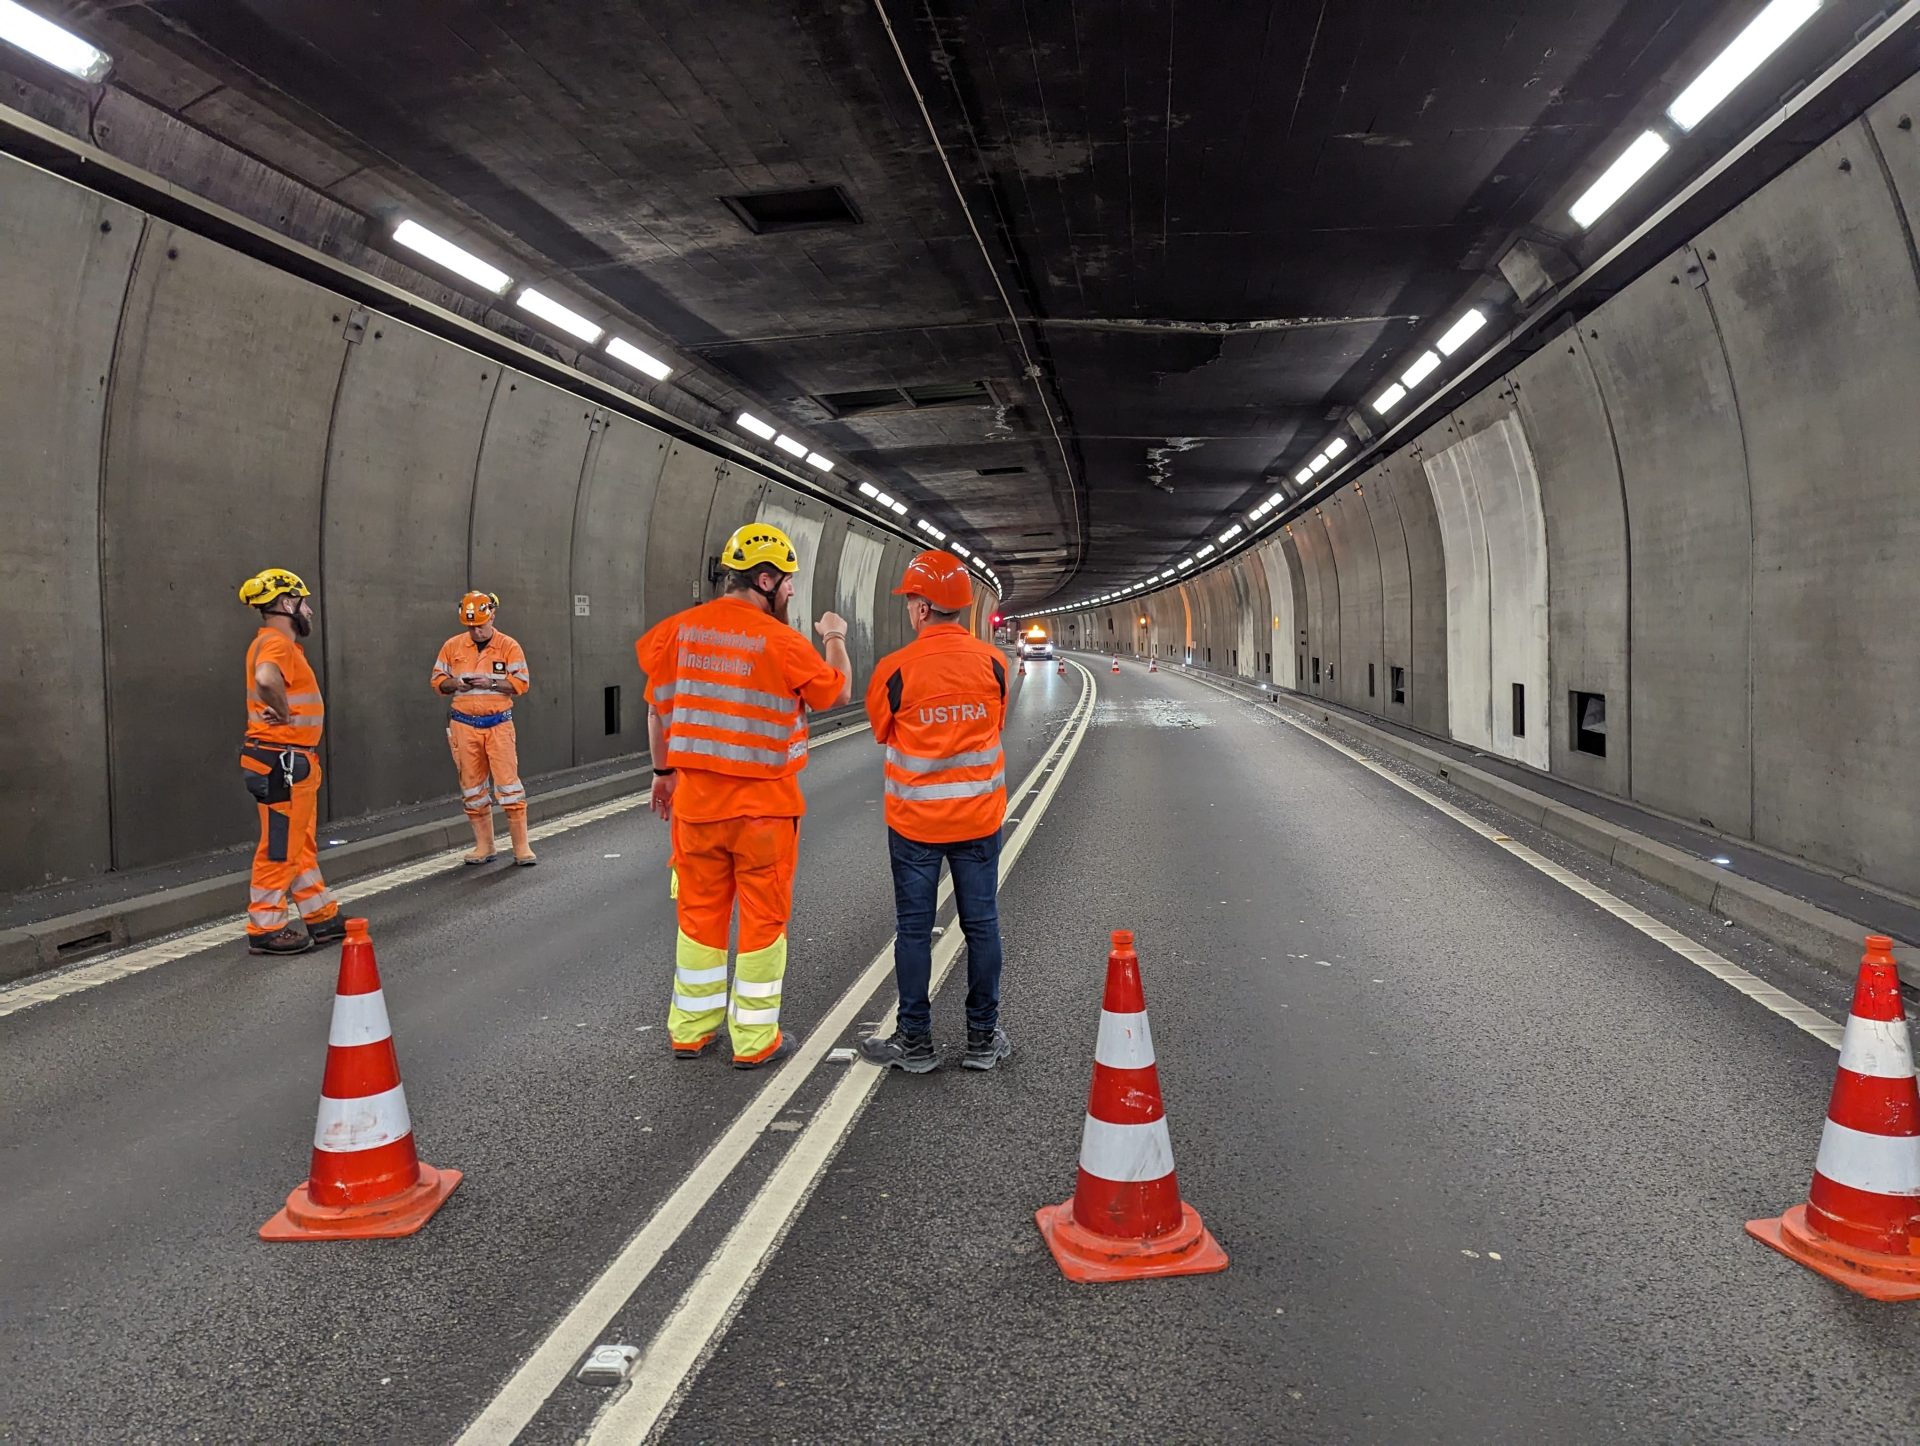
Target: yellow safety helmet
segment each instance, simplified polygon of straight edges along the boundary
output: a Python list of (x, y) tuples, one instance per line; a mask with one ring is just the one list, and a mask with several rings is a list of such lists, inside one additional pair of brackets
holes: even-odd
[(798, 573), (797, 556), (791, 540), (782, 530), (769, 524), (754, 522), (739, 527), (727, 539), (720, 557), (721, 566), (731, 570), (744, 572), (761, 565), (770, 565), (787, 574)]
[(266, 568), (245, 581), (238, 590), (239, 599), (248, 606), (263, 607), (281, 596), (290, 595), (303, 598), (311, 596), (307, 586), (298, 575), (284, 568)]
[(476, 590), (465, 593), (457, 608), (459, 621), (465, 626), (476, 627), (490, 623), (496, 614), (500, 601), (497, 595)]

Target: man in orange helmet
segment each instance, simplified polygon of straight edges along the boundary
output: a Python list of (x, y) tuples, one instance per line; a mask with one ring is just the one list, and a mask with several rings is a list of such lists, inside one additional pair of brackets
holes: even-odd
[[(314, 614), (309, 590), (299, 576), (283, 568), (267, 568), (240, 585), (239, 600), (259, 610), (261, 626), (246, 654), (248, 721), (240, 761), (244, 780), (257, 805), (260, 835), (252, 863), (246, 931), (250, 954), (296, 954), (345, 937), (345, 922), (319, 871), (317, 855), (317, 801), (322, 778), (319, 753), (325, 718), (324, 700), (301, 641), (310, 635)], [(306, 923), (303, 930), (292, 923), (295, 913)]]
[(463, 859), (468, 866), (486, 864), (494, 857), (493, 801), (506, 813), (516, 865), (531, 866), (538, 862), (528, 843), (527, 794), (519, 777), (512, 700), (530, 689), (530, 672), (520, 643), (493, 626), (499, 603), (497, 595), (469, 590), (458, 604), (458, 616), (466, 630), (447, 640), (435, 660), (430, 677), (434, 689), (451, 700), (448, 737), (461, 788), (463, 805), (474, 834), (474, 850)]
[(915, 640), (879, 661), (864, 700), (876, 742), (885, 747), (885, 812), (896, 903), (895, 977), (898, 996), (897, 1028), (891, 1037), (871, 1036), (862, 1042), (862, 1054), (873, 1062), (920, 1074), (936, 1068), (929, 995), (932, 928), (942, 859), (952, 874), (956, 906), (968, 948), (967, 1043), (962, 1067), (989, 1071), (1012, 1050), (998, 1019), (1002, 949), (996, 912), (1001, 830), (1006, 808), (1005, 757), (1001, 740), (1008, 680), (1001, 652), (971, 634), (959, 619), (973, 599), (965, 564), (951, 552), (935, 550), (914, 557), (894, 593), (905, 596)]
[[(647, 681), (649, 743), (654, 767), (653, 811), (671, 822), (678, 928), (669, 1035), (677, 1059), (703, 1055), (726, 1022), (736, 1069), (760, 1068), (791, 1055), (798, 1038), (779, 1024), (799, 820), (806, 808), (797, 775), (807, 765), (807, 711), (852, 701), (845, 621), (830, 611), (816, 620), (826, 657), (786, 621), (799, 561), (788, 535), (770, 524), (750, 523), (735, 530), (723, 546), (724, 594), (655, 624), (635, 645)], [(736, 899), (739, 906), (738, 952), (729, 1001), (728, 941)]]

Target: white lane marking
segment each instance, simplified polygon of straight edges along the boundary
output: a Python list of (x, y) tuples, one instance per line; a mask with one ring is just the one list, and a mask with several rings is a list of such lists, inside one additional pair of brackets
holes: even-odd
[(1838, 1050), (1845, 1032), (1840, 1024), (1715, 952), (1433, 794), (1271, 704), (1244, 697), (1210, 681), (1190, 674), (1196, 681), (1267, 714), (1357, 763), (1662, 945), (1796, 1027)]
[[(185, 934), (111, 955), (57, 974), (33, 977), (24, 983), (0, 989), (0, 1017), (98, 987), (244, 938), (244, 924), (236, 920), (203, 926)], [(465, 849), (451, 849), (412, 863), (371, 875), (332, 890), (344, 907), (441, 874), (460, 873)], [(639, 792), (560, 816), (530, 828), (529, 839), (539, 842), (649, 804), (649, 793)], [(860, 721), (811, 740), (812, 748), (868, 731), (870, 724)], [(496, 848), (503, 847), (503, 838), (496, 837)]]
[[(801, 1043), (793, 1058), (780, 1068), (627, 1244), (460, 1437), (455, 1446), (503, 1446), (514, 1441), (675, 1243), (829, 1054), (835, 1041), (859, 1021), (873, 994), (892, 976), (891, 938)], [(858, 1061), (846, 1081), (859, 1084), (851, 1098), (837, 1090), (787, 1156), (825, 1137), (815, 1133), (844, 1111), (847, 1126), (883, 1072)], [(1032, 780), (1069, 739), (1075, 751), (1092, 714), (1097, 688), (1085, 669), (1082, 696), (1027, 779)], [(945, 930), (934, 946), (934, 988), (944, 978), (964, 940), (960, 929)], [(1002, 878), (1033, 833), (1029, 824), (1010, 834), (1002, 852)], [(943, 878), (936, 899), (936, 913), (951, 894), (951, 878)], [(890, 1032), (894, 1013), (890, 1006), (879, 1029)]]

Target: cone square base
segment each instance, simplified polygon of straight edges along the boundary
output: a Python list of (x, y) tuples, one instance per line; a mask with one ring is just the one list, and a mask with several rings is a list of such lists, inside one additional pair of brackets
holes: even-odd
[(286, 1205), (259, 1229), (260, 1239), (271, 1241), (395, 1238), (413, 1235), (433, 1216), (462, 1180), (463, 1171), (437, 1168), (421, 1163), (418, 1181), (412, 1187), (384, 1200), (342, 1207), (328, 1207), (312, 1202), (307, 1183), (296, 1187), (289, 1196)]
[(1805, 1204), (1789, 1209), (1783, 1216), (1747, 1222), (1745, 1229), (1749, 1235), (1792, 1260), (1849, 1289), (1873, 1299), (1887, 1301), (1920, 1300), (1920, 1256), (1899, 1256), (1858, 1249), (1815, 1232), (1807, 1222)]
[(1072, 1282), (1091, 1283), (1215, 1273), (1227, 1269), (1228, 1257), (1192, 1207), (1182, 1202), (1182, 1225), (1168, 1235), (1153, 1240), (1133, 1241), (1098, 1235), (1074, 1221), (1072, 1199), (1059, 1205), (1044, 1207), (1035, 1213), (1037, 1225), (1063, 1274)]

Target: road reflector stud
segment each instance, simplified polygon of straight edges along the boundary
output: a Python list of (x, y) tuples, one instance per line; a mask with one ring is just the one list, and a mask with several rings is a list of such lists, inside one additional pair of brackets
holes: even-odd
[(640, 1352), (636, 1346), (620, 1344), (596, 1346), (576, 1373), (576, 1380), (587, 1384), (618, 1385), (625, 1381)]

